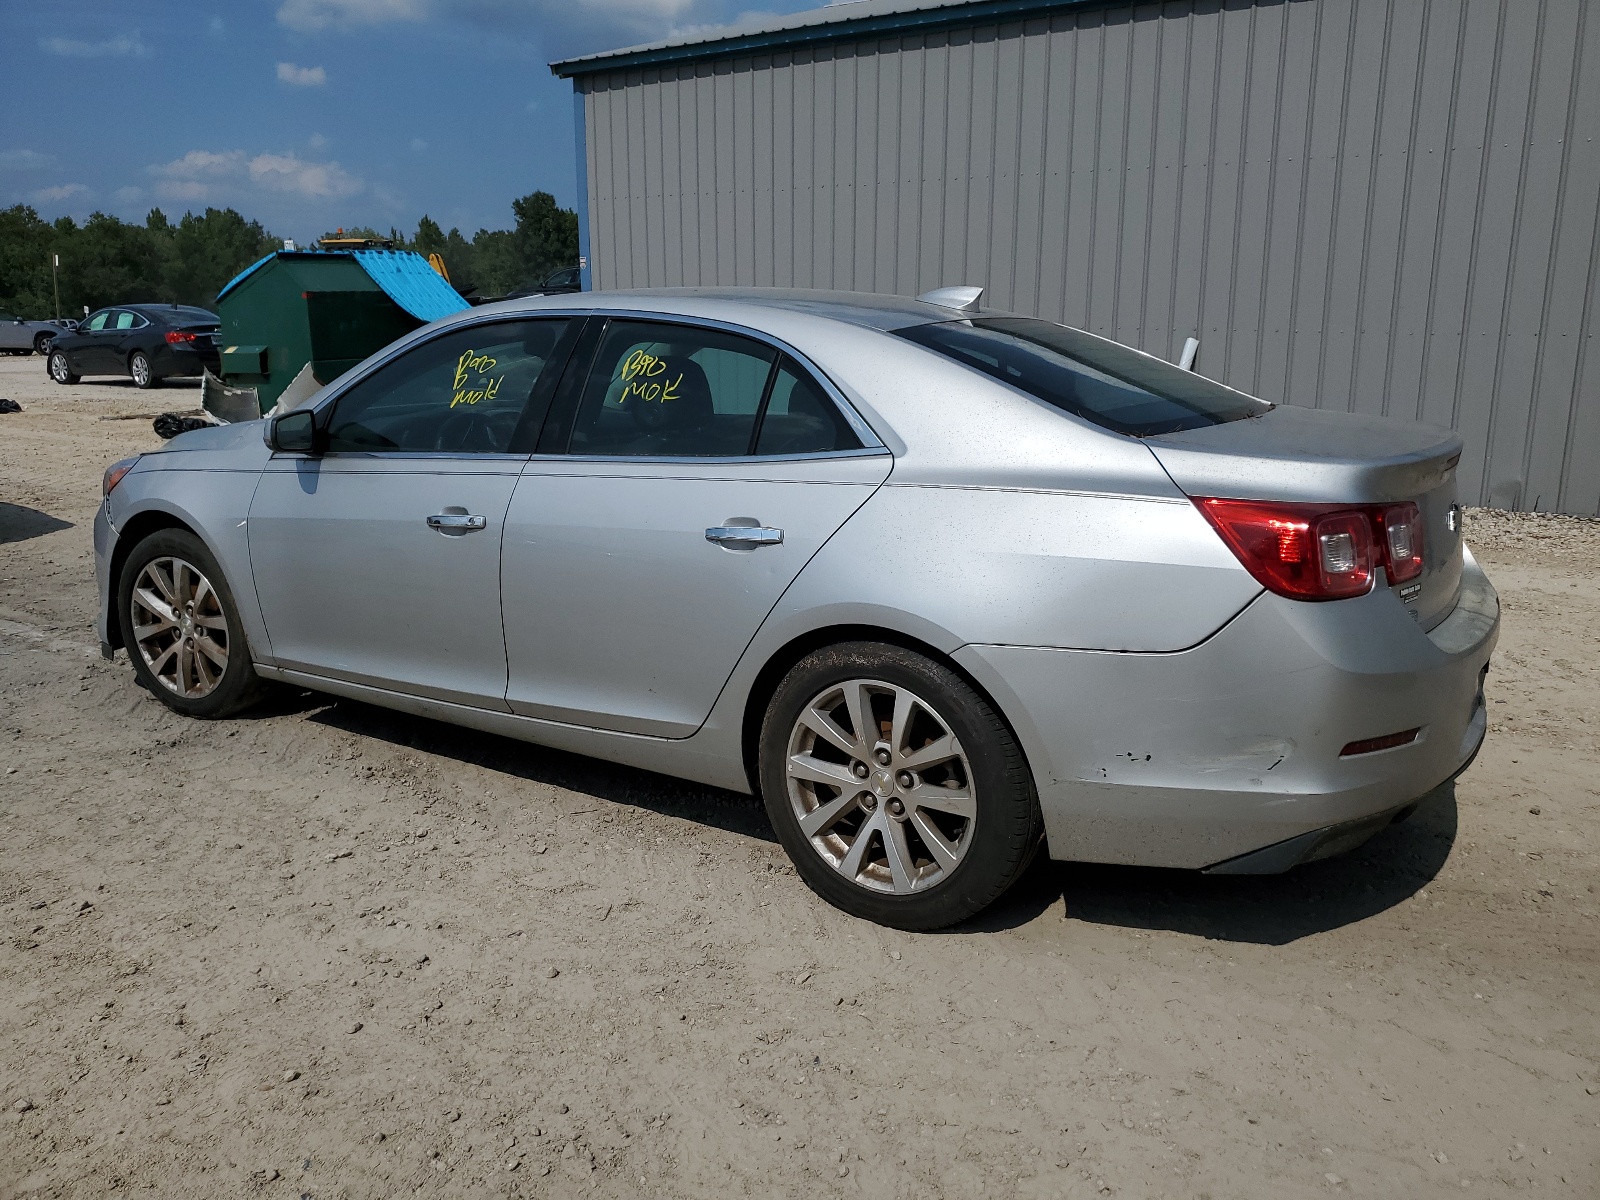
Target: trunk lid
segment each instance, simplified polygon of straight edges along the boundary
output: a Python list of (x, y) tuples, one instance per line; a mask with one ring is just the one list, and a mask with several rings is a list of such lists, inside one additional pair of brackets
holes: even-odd
[(1258, 417), (1142, 439), (1178, 487), (1189, 496), (1298, 502), (1371, 504), (1413, 501), (1419, 506), (1425, 535), (1423, 575), (1395, 588), (1405, 606), (1424, 629), (1430, 629), (1451, 612), (1458, 597), (1462, 565), (1459, 511), (1454, 470), (1462, 452), (1461, 438), (1453, 432), (1419, 424), (1346, 413), (1278, 406)]

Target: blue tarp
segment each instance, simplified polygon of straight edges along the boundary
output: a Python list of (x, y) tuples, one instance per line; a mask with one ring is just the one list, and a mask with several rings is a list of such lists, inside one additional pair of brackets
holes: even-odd
[(470, 305), (419, 255), (413, 252), (376, 249), (355, 251), (281, 251), (265, 256), (232, 279), (217, 295), (219, 300), (268, 263), (279, 257), (336, 256), (353, 257), (373, 281), (403, 309), (425, 323), (468, 309)]
[(471, 307), (422, 257), (412, 251), (354, 250), (353, 256), (375, 283), (401, 307), (421, 321), (430, 322)]

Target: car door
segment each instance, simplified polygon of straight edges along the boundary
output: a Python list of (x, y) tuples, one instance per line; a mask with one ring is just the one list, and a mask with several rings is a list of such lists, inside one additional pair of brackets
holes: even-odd
[(806, 368), (764, 341), (709, 327), (613, 318), (595, 339), (591, 365), (582, 380), (573, 372), (515, 491), (507, 518), (502, 577), (509, 671), (508, 703), (518, 713), (593, 727), (672, 737), (686, 737), (702, 724), (747, 643), (800, 569), (887, 476), (893, 459)]
[(15, 350), (25, 348), (31, 348), (33, 335), (20, 316), (7, 312), (0, 312), (0, 350)]
[(251, 568), (275, 662), (284, 668), (475, 706), (505, 710), (506, 664), (501, 614), (500, 551), (505, 513), (575, 327), (565, 318), (480, 323), (451, 329), (404, 352), (352, 384), (316, 412), (320, 455), (275, 454), (261, 475), (248, 517)]
[(143, 345), (143, 338), (151, 323), (142, 313), (129, 309), (119, 309), (114, 311), (101, 336), (105, 358), (100, 370), (128, 374), (130, 357), (133, 351)]
[(80, 327), (67, 348), (70, 365), (76, 374), (94, 374), (105, 373), (113, 369), (107, 339), (114, 336), (114, 332), (108, 332), (107, 327), (114, 317), (114, 310), (107, 309), (92, 314)]

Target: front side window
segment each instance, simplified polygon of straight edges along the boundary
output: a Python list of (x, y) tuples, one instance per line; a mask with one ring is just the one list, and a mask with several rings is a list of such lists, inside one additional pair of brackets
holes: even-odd
[(1261, 415), (1274, 406), (1113, 341), (1038, 319), (995, 317), (927, 324), (899, 330), (898, 335), (1028, 393), (1060, 409), (1115, 432), (1141, 437), (1215, 425)]
[[(383, 452), (508, 453), (526, 411), (531, 422), (539, 420), (548, 401), (549, 375), (559, 371), (560, 362), (550, 366), (570, 322), (565, 319), (543, 319), (474, 326), (449, 332), (412, 349), (364, 378), (338, 398), (328, 424), (326, 445), (329, 452)], [(533, 400), (541, 411), (528, 411)]]
[(108, 319), (111, 315), (109, 311), (101, 311), (91, 316), (86, 323), (85, 328), (91, 331), (100, 331), (105, 328)]

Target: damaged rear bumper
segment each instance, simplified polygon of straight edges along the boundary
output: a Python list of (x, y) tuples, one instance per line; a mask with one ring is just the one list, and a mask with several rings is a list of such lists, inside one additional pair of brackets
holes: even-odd
[[(1482, 685), (1500, 625), (1498, 598), (1469, 553), (1464, 556), (1461, 597), (1451, 615), (1432, 631), (1421, 631), (1389, 588), (1349, 601), (1309, 604), (1263, 594), (1222, 631), (1193, 649), (1171, 654), (1133, 654), (995, 646), (965, 646), (955, 657), (985, 686), (1010, 717), (1033, 768), (1052, 858), (1214, 870), (1220, 873), (1268, 873), (1354, 848), (1467, 767), (1479, 749), (1487, 726)], [(1344, 756), (1351, 743), (1419, 729), (1409, 744)]]

